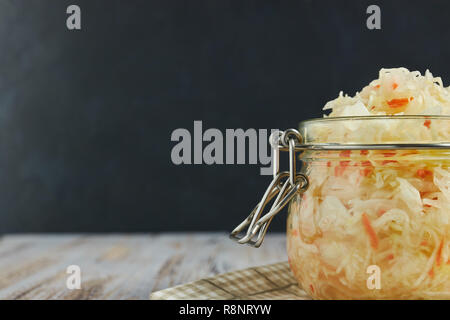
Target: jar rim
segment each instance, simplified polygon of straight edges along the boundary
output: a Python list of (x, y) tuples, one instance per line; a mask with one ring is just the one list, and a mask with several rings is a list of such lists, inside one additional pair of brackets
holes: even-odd
[(450, 121), (450, 115), (374, 115), (370, 116), (346, 116), (332, 117), (314, 118), (303, 120), (298, 123), (300, 128), (311, 123), (324, 122), (333, 122), (355, 120), (367, 121), (380, 120), (392, 120), (396, 121), (404, 119), (407, 120), (434, 120), (432, 119), (441, 120), (446, 120)]

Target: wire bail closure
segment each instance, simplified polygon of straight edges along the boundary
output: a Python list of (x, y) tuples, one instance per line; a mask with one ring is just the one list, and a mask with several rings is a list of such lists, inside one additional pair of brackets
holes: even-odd
[[(274, 157), (273, 162), (273, 179), (266, 190), (261, 200), (252, 211), (249, 216), (230, 233), (230, 238), (241, 244), (247, 244), (254, 247), (259, 247), (262, 243), (268, 228), (274, 216), (284, 208), (296, 194), (303, 193), (307, 189), (309, 184), (307, 176), (296, 171), (296, 146), (303, 141), (301, 134), (296, 129), (289, 129), (284, 131), (276, 131), (272, 133), (269, 139)], [(280, 149), (289, 151), (289, 171), (279, 171), (279, 159)], [(263, 215), (265, 209), (273, 199), (275, 199), (272, 203), (268, 212)], [(245, 227), (248, 230), (244, 233)]]

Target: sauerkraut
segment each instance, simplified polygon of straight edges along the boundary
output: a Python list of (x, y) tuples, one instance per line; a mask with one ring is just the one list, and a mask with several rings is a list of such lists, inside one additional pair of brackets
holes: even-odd
[[(310, 186), (303, 195), (299, 195), (291, 202), (288, 220), (288, 249), (289, 261), (294, 274), (304, 289), (315, 298), (332, 299), (450, 299), (450, 150), (424, 150), (390, 149), (381, 150), (307, 151), (302, 156), (304, 173), (309, 177)], [(303, 134), (308, 142), (323, 143), (433, 143), (450, 142), (450, 101), (450, 89), (443, 86), (441, 79), (435, 77), (427, 70), (423, 76), (417, 71), (411, 72), (404, 68), (381, 70), (378, 78), (352, 97), (340, 93), (338, 98), (327, 103), (323, 109), (331, 111), (324, 121), (310, 121), (302, 125)], [(368, 266), (377, 266), (380, 271), (381, 287), (373, 289), (368, 286)]]

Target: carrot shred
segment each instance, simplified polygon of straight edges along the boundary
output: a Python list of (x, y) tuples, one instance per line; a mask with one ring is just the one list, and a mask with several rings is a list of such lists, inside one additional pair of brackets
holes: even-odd
[(403, 153), (402, 155), (405, 156), (418, 154), (419, 152), (415, 150), (411, 151), (408, 151)]
[(407, 98), (402, 98), (398, 99), (393, 99), (389, 101), (387, 101), (388, 105), (392, 108), (397, 108), (402, 107), (408, 104), (409, 103), (409, 99)]
[(362, 222), (366, 232), (368, 234), (372, 248), (375, 250), (378, 248), (379, 240), (375, 231), (372, 226), (370, 221), (366, 213), (363, 213), (362, 216)]
[(394, 254), (390, 254), (385, 258), (388, 260), (393, 260), (394, 258)]
[(362, 161), (361, 164), (362, 168), (363, 167), (360, 171), (360, 175), (366, 177), (370, 175), (373, 171), (373, 167), (371, 162), (369, 161)]
[(368, 155), (369, 153), (369, 151), (367, 150), (361, 150), (360, 153), (362, 155)]
[(386, 209), (380, 209), (378, 212), (378, 216), (380, 217), (381, 216), (388, 211), (384, 210)]
[(373, 169), (369, 167), (367, 167), (361, 170), (360, 171), (360, 175), (366, 177), (370, 175), (373, 171)]
[(372, 163), (369, 161), (362, 161), (361, 164), (361, 166), (367, 166), (365, 167), (369, 166), (372, 166)]
[(441, 262), (442, 258), (442, 252), (444, 244), (444, 239), (442, 239), (439, 246), (436, 257), (436, 265), (439, 266), (440, 266), (442, 261)]
[(380, 88), (380, 85), (379, 84), (375, 86), (376, 89)]
[(418, 169), (416, 173), (418, 177), (422, 178), (423, 179), (427, 178), (428, 177), (433, 175), (433, 172), (429, 170), (425, 169)]
[(396, 155), (396, 152), (386, 152), (382, 153), (384, 157), (391, 157)]
[(393, 90), (395, 90), (398, 86), (398, 84), (394, 82), (392, 85)]
[(391, 163), (398, 163), (398, 161), (394, 160), (384, 160), (383, 162), (382, 160), (382, 165), (385, 165)]
[(350, 157), (351, 153), (351, 150), (345, 150), (341, 152), (340, 152), (339, 156), (342, 157), (346, 158)]
[(425, 120), (424, 124), (425, 128), (426, 126), (429, 130), (431, 125), (431, 120), (427, 119), (429, 120)]
[(432, 279), (434, 276), (434, 269), (433, 268), (429, 270), (428, 274)]

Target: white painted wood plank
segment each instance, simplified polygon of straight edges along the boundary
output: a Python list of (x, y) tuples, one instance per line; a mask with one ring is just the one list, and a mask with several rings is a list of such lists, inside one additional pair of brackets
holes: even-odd
[[(230, 271), (287, 260), (284, 234), (269, 234), (262, 247), (257, 249), (240, 245), (230, 240), (226, 233), (187, 233), (185, 234), (147, 234), (128, 235), (124, 234), (102, 235), (11, 235), (0, 238), (0, 299), (147, 299), (150, 292)], [(82, 290), (68, 290), (65, 285), (67, 277), (66, 268), (72, 264), (80, 265), (82, 272)]]

